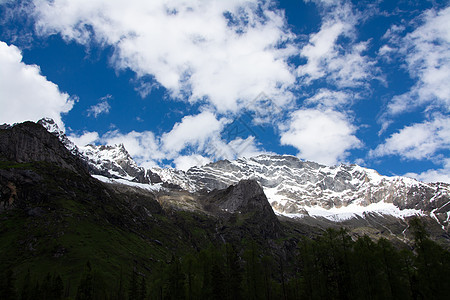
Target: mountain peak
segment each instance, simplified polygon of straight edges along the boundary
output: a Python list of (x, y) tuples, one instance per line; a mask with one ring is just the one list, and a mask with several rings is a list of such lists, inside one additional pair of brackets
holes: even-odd
[[(335, 220), (350, 217), (364, 216), (365, 213), (388, 214), (396, 216), (409, 216), (417, 214), (428, 214), (433, 213), (432, 217), (445, 227), (449, 224), (448, 212), (450, 207), (446, 208), (446, 204), (450, 201), (450, 190), (449, 185), (441, 184), (428, 184), (405, 177), (390, 177), (380, 175), (377, 171), (356, 165), (341, 164), (337, 166), (326, 166), (313, 162), (303, 161), (294, 156), (284, 155), (260, 155), (249, 158), (243, 158), (232, 161), (222, 160), (202, 166), (194, 167), (183, 173), (165, 170), (163, 180), (176, 185), (184, 186), (193, 192), (205, 189), (211, 191), (215, 189), (224, 189), (243, 180), (254, 180), (262, 187), (271, 205), (277, 213), (298, 218), (311, 216)], [(154, 170), (159, 174), (160, 170)]]
[[(354, 164), (348, 165), (327, 166), (313, 162), (305, 161), (290, 155), (274, 155), (264, 154), (249, 158), (241, 158), (233, 161), (223, 160), (191, 168), (185, 172), (172, 169), (155, 168), (149, 171), (139, 167), (122, 144), (111, 146), (102, 146), (89, 145), (78, 150), (57, 127), (56, 123), (49, 119), (44, 119), (39, 122), (58, 137), (71, 152), (83, 158), (89, 166), (91, 174), (149, 184), (163, 182), (193, 192), (204, 190), (210, 191), (224, 189), (247, 180), (258, 182), (272, 207), (277, 213), (298, 218), (309, 216), (324, 218), (331, 220), (341, 219), (341, 216), (364, 216), (364, 214), (391, 214), (395, 216), (408, 216), (416, 214), (428, 214), (444, 228), (449, 226), (450, 196), (450, 186), (446, 184), (426, 184), (413, 179), (399, 176), (394, 177), (382, 176), (377, 171)], [(238, 190), (247, 184), (243, 183)], [(235, 209), (231, 206), (226, 209)]]
[(280, 231), (281, 226), (266, 196), (262, 187), (254, 180), (242, 180), (237, 183), (228, 187), (227, 189), (212, 191), (208, 196), (206, 206), (210, 209), (221, 211), (231, 214), (230, 220), (234, 220), (239, 219), (247, 224), (247, 227), (253, 228), (266, 237), (276, 237)]

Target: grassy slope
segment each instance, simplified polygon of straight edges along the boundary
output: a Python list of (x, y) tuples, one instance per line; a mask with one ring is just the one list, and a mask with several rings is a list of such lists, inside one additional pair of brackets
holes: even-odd
[[(186, 253), (204, 245), (209, 234), (206, 230), (213, 222), (204, 216), (181, 212), (173, 212), (169, 215), (158, 209), (155, 200), (143, 195), (135, 194), (120, 195), (97, 181), (45, 163), (20, 164), (2, 161), (0, 165), (1, 170), (30, 171), (42, 176), (42, 180), (32, 186), (15, 182), (18, 189), (26, 189), (30, 199), (20, 199), (20, 192), (15, 208), (0, 213), (0, 269), (5, 270), (9, 268), (13, 270), (19, 286), (29, 268), (33, 277), (41, 279), (48, 273), (60, 273), (66, 285), (70, 282), (72, 296), (88, 260), (103, 278), (107, 288), (114, 288), (120, 273), (128, 274), (134, 265), (139, 266), (143, 272), (148, 272), (156, 262), (169, 260), (172, 254)], [(141, 214), (143, 206), (150, 215)]]

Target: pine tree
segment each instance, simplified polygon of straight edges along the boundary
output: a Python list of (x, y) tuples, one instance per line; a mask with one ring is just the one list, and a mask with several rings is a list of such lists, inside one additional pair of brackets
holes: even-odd
[(167, 278), (165, 286), (165, 291), (166, 298), (173, 299), (184, 299), (185, 297), (184, 284), (185, 278), (182, 272), (179, 259), (173, 255), (171, 261), (166, 269), (166, 278)]
[(133, 300), (138, 299), (138, 282), (136, 270), (133, 269), (131, 274), (129, 286), (129, 290), (128, 299)]
[(122, 269), (120, 271), (120, 275), (117, 290), (115, 297), (116, 300), (120, 300), (125, 299), (125, 293), (123, 280), (123, 276)]
[(145, 300), (147, 297), (147, 289), (146, 280), (144, 276), (142, 276), (139, 289), (138, 298), (136, 299), (140, 299)]
[(244, 252), (245, 268), (245, 272), (246, 294), (247, 292), (246, 299), (261, 299), (263, 296), (264, 287), (263, 286), (263, 275), (261, 263), (260, 258), (260, 254), (258, 250), (258, 246), (255, 241), (250, 241), (249, 244)]
[(15, 278), (12, 269), (7, 269), (5, 273), (1, 275), (5, 277), (1, 279), (3, 280), (0, 280), (1, 285), (0, 287), (2, 291), (1, 293), (2, 297), (6, 300), (13, 300), (17, 299), (17, 296), (15, 286)]
[(242, 279), (242, 270), (237, 252), (233, 245), (227, 243), (226, 248), (226, 286), (228, 298), (237, 300), (242, 298), (242, 289), (241, 285)]
[(62, 279), (60, 276), (61, 275), (54, 275), (52, 281), (52, 289), (51, 287), (52, 294), (52, 298), (55, 299), (62, 299), (63, 296), (64, 286)]
[(76, 300), (89, 300), (94, 299), (94, 286), (92, 270), (90, 262), (88, 261), (83, 275), (80, 281), (80, 283), (78, 287), (76, 296)]
[(417, 255), (416, 259), (417, 277), (420, 295), (421, 294), (426, 298), (444, 299), (450, 294), (450, 287), (447, 285), (442, 285), (441, 282), (450, 282), (450, 253), (444, 249), (438, 244), (430, 239), (424, 225), (419, 218), (415, 218), (410, 223), (413, 230)]
[(226, 291), (225, 286), (225, 278), (220, 266), (216, 263), (214, 263), (212, 267), (211, 273), (212, 283), (212, 294), (213, 298), (218, 300), (225, 299), (225, 295)]
[(21, 291), (21, 295), (20, 299), (23, 300), (28, 300), (32, 299), (33, 294), (32, 293), (32, 286), (30, 270), (28, 269), (27, 273), (24, 279)]

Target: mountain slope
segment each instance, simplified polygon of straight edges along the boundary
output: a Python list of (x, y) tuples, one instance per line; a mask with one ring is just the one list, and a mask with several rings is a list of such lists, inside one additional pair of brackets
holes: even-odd
[(190, 192), (205, 190), (223, 189), (242, 180), (251, 179), (259, 183), (273, 208), (277, 213), (293, 218), (303, 218), (307, 216), (324, 219), (335, 222), (341, 222), (349, 219), (366, 218), (370, 215), (391, 216), (400, 219), (417, 215), (428, 216), (436, 221), (446, 232), (449, 228), (450, 214), (450, 185), (442, 183), (427, 184), (410, 178), (397, 176), (393, 177), (382, 176), (373, 170), (354, 165), (342, 165), (330, 167), (311, 162), (302, 161), (295, 157), (286, 155), (262, 155), (251, 158), (244, 158), (233, 161), (224, 160), (197, 167), (193, 167), (186, 172), (173, 169), (154, 168), (150, 170), (137, 166), (123, 145), (109, 146), (98, 146), (88, 145), (80, 149), (76, 148), (51, 120), (46, 119), (39, 122), (61, 140), (71, 152), (83, 158), (88, 164), (90, 173), (107, 177), (147, 184), (153, 184), (163, 182), (165, 186), (177, 187)]
[(224, 160), (199, 167), (194, 167), (185, 172), (156, 169), (152, 169), (164, 180), (193, 191), (204, 189), (210, 190), (224, 188), (242, 179), (254, 179), (262, 186), (272, 206), (277, 212), (293, 217), (311, 216), (324, 217), (331, 220), (340, 220), (358, 216), (362, 216), (366, 213), (388, 214), (401, 217), (424, 214), (433, 217), (443, 226), (448, 229), (450, 205), (450, 185), (442, 183), (427, 184), (405, 177), (389, 177), (379, 175), (376, 171), (355, 165), (344, 165), (329, 167), (311, 162), (304, 162), (293, 156), (261, 155), (253, 158), (244, 158), (233, 161)]
[[(74, 298), (77, 286), (88, 262), (95, 268), (96, 275), (102, 278), (97, 287), (108, 295), (115, 293), (115, 284), (123, 274), (128, 278), (134, 267), (139, 266), (140, 277), (149, 276), (155, 268), (171, 258), (195, 253), (210, 246), (219, 247), (227, 242), (240, 249), (242, 240), (255, 240), (264, 253), (285, 254), (292, 250), (287, 249), (283, 229), (258, 184), (253, 181), (246, 181), (214, 194), (207, 193), (193, 194), (176, 189), (162, 188), (152, 190), (139, 188), (145, 184), (126, 185), (116, 183), (112, 184), (100, 182), (88, 173), (89, 167), (78, 157), (73, 155), (56, 137), (45, 130), (40, 124), (26, 122), (0, 130), (0, 270), (12, 270), (20, 284), (30, 269), (34, 278), (43, 278), (48, 274), (59, 273), (68, 288), (67, 295)], [(188, 198), (195, 203), (195, 210), (184, 209)], [(220, 204), (218, 208), (207, 207), (206, 203), (213, 204), (220, 198)], [(232, 202), (234, 211), (226, 211)], [(3, 277), (0, 277), (0, 286), (3, 287)]]

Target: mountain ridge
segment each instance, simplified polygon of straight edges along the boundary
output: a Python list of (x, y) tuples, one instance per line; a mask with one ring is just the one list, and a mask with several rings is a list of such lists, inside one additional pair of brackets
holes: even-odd
[(186, 190), (192, 193), (203, 190), (212, 191), (216, 189), (224, 189), (243, 180), (253, 179), (259, 183), (276, 213), (293, 218), (301, 218), (308, 216), (327, 219), (331, 221), (341, 221), (351, 218), (364, 217), (369, 214), (391, 215), (401, 218), (417, 215), (427, 215), (436, 221), (448, 233), (450, 217), (450, 185), (443, 183), (424, 183), (410, 178), (399, 176), (390, 177), (381, 175), (375, 170), (362, 167), (355, 164), (334, 166), (330, 167), (313, 162), (303, 161), (291, 155), (270, 155), (264, 154), (250, 158), (240, 158), (234, 161), (222, 160), (201, 166), (195, 166), (185, 171), (168, 168), (154, 168), (147, 170), (137, 165), (123, 145), (107, 146), (88, 145), (80, 149), (70, 142), (51, 120), (44, 119), (38, 122), (60, 139), (67, 148), (84, 159), (87, 163), (91, 174), (104, 176), (113, 179), (119, 179), (146, 184), (152, 184), (164, 182), (165, 186)]

